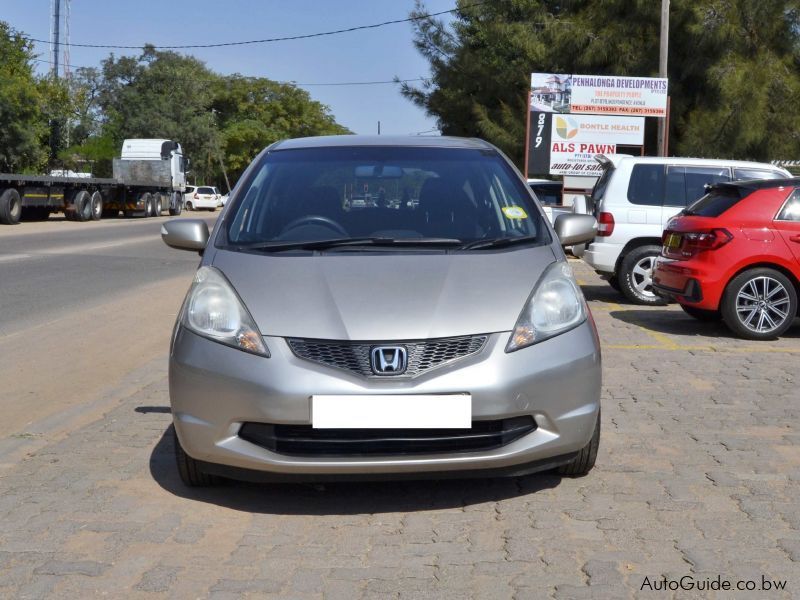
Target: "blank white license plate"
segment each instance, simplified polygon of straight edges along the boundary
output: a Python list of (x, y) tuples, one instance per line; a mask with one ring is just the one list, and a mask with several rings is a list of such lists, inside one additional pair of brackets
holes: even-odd
[(448, 395), (314, 395), (311, 399), (312, 428), (362, 429), (439, 428), (470, 429), (472, 420), (471, 399), (470, 394), (450, 394)]

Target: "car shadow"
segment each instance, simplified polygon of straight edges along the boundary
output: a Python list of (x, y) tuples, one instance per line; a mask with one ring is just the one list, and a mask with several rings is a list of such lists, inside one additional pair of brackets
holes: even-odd
[(242, 512), (288, 515), (346, 515), (409, 512), (458, 508), (522, 496), (558, 486), (561, 476), (550, 471), (521, 477), (456, 480), (456, 479), (340, 482), (320, 484), (227, 482), (219, 487), (193, 488), (185, 486), (179, 478), (174, 457), (173, 428), (170, 424), (152, 451), (149, 466), (152, 477), (164, 490), (179, 497), (220, 506)]
[(613, 318), (626, 323), (638, 326), (659, 333), (677, 335), (734, 338), (732, 334), (721, 321), (701, 321), (687, 315), (681, 310), (657, 309), (650, 308), (639, 310), (624, 310), (610, 311), (609, 315)]
[(601, 284), (597, 285), (580, 285), (583, 292), (585, 299), (590, 302), (597, 302), (624, 305), (629, 305), (633, 306), (622, 294), (607, 284)]
[(158, 414), (171, 414), (171, 408), (167, 406), (139, 406), (134, 409), (135, 412), (145, 414), (157, 413)]
[[(689, 316), (681, 310), (658, 309), (650, 308), (645, 310), (624, 310), (610, 311), (609, 315), (614, 319), (658, 333), (687, 336), (733, 339), (740, 339), (729, 330), (722, 321), (702, 321)], [(796, 318), (792, 328), (782, 335), (779, 339), (800, 339), (800, 320)]]

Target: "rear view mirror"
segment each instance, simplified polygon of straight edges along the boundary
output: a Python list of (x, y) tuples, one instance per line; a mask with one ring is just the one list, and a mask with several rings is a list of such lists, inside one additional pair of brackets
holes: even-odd
[(584, 243), (592, 240), (596, 236), (597, 230), (597, 221), (593, 216), (582, 214), (562, 214), (556, 217), (554, 224), (554, 229), (562, 246), (569, 246)]
[(358, 179), (397, 179), (403, 177), (403, 171), (401, 167), (389, 165), (362, 165), (355, 168), (355, 177)]
[(205, 221), (198, 219), (178, 219), (162, 223), (161, 234), (163, 242), (173, 248), (185, 250), (198, 251), (204, 250), (207, 244), (209, 237), (209, 232), (208, 227)]

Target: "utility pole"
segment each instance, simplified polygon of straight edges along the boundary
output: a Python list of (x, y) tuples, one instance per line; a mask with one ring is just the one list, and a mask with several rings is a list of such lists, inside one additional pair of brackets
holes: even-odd
[[(669, 0), (661, 0), (661, 7), (660, 45), (659, 68), (659, 78), (667, 78), (669, 34)], [(668, 117), (663, 117), (658, 119), (658, 156), (664, 156), (665, 143), (668, 133), (666, 126), (668, 121)]]
[[(52, 66), (52, 75), (55, 80), (59, 79), (60, 40), (60, 10), (61, 0), (53, 0), (52, 25), (52, 41), (53, 45)], [(51, 165), (56, 159), (60, 145), (60, 136), (61, 138), (60, 124), (56, 118), (50, 120), (51, 131), (50, 134), (50, 161)]]

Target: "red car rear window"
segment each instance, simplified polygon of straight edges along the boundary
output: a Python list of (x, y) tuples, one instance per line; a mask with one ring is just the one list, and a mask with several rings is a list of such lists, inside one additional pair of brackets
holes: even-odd
[(748, 195), (750, 191), (735, 187), (712, 190), (684, 210), (682, 214), (709, 217), (717, 217), (734, 206), (741, 200)]

